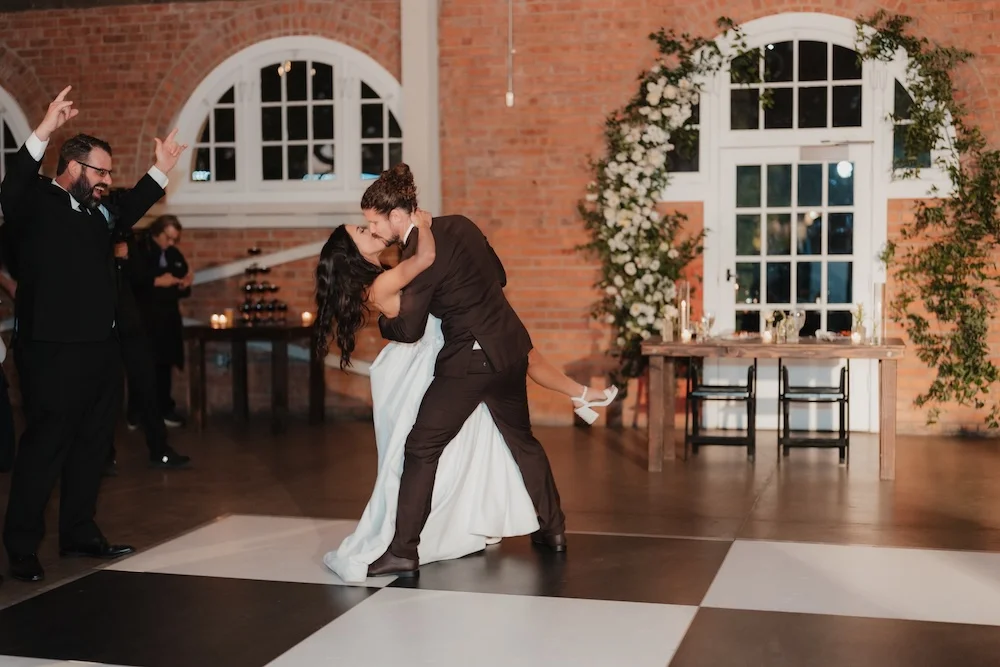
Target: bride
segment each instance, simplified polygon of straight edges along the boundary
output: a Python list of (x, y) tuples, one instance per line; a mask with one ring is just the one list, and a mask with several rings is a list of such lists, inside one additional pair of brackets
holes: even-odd
[[(515, 462), (485, 404), (480, 404), (444, 451), (439, 461), (431, 503), (431, 512), (422, 531), (418, 551), (420, 564), (461, 557), (481, 550), (503, 537), (530, 534), (539, 528), (538, 519)], [(317, 330), (320, 356), (327, 355), (327, 337), (333, 334), (340, 349), (340, 368), (350, 365), (358, 331), (375, 312), (394, 318), (399, 312), (401, 290), (434, 262), (435, 252), (431, 215), (417, 208), (416, 190), (410, 169), (402, 163), (382, 174), (376, 184), (393, 192), (396, 206), (406, 211), (419, 231), (416, 254), (388, 270), (379, 261), (388, 244), (372, 236), (365, 226), (343, 225), (334, 230), (323, 248), (316, 272)], [(397, 500), (406, 438), (415, 420), (424, 393), (433, 378), (436, 358), (444, 343), (439, 319), (429, 316), (423, 339), (413, 344), (389, 342), (370, 366), (373, 412), (378, 459), (375, 487), (354, 533), (324, 557), (325, 564), (345, 582), (364, 582), (369, 565), (385, 552), (394, 536)], [(598, 417), (593, 408), (607, 406), (616, 397), (618, 388), (598, 389), (577, 384), (533, 349), (529, 355), (528, 376), (537, 384), (571, 397), (577, 414), (591, 424)]]

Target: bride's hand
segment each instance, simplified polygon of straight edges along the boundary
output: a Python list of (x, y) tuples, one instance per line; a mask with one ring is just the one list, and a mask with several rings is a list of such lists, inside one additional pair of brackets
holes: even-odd
[(416, 226), (430, 228), (432, 224), (432, 216), (429, 212), (422, 209), (417, 209), (412, 215), (412, 220)]

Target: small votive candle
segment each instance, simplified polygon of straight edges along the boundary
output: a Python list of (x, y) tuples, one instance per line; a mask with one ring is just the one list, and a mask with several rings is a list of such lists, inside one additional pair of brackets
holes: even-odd
[(860, 344), (862, 341), (862, 337), (861, 332), (855, 331), (851, 333), (851, 340), (853, 344)]
[(219, 317), (218, 323), (220, 328), (227, 328), (229, 324), (229, 320), (225, 314), (217, 316)]
[(216, 329), (220, 328), (221, 324), (220, 319), (221, 316), (217, 314), (212, 314), (210, 320), (212, 328)]
[(311, 326), (313, 319), (313, 314), (307, 311), (302, 313), (301, 320), (303, 326)]
[(773, 342), (773, 333), (769, 330), (764, 330), (761, 335), (761, 339), (763, 343), (768, 344)]
[(692, 339), (692, 331), (686, 328), (681, 330), (681, 341), (688, 344)]

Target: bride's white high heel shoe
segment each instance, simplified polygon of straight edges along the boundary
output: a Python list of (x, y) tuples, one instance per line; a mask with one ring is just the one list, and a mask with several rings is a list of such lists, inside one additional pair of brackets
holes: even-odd
[(608, 405), (617, 397), (618, 388), (613, 385), (604, 390), (604, 398), (600, 400), (588, 402), (585, 399), (588, 387), (585, 387), (583, 392), (580, 397), (575, 397), (571, 399), (576, 406), (573, 410), (578, 416), (589, 424), (593, 424), (597, 419), (599, 415), (593, 408), (598, 407), (604, 407)]

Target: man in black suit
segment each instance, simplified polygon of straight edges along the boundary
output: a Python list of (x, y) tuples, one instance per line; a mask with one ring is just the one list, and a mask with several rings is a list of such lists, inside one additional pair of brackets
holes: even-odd
[[(69, 86), (54, 99), (41, 123), (14, 156), (9, 157), (0, 195), (5, 218), (4, 240), (12, 245), (12, 273), (18, 284), (13, 348), (20, 379), (26, 424), (15, 459), (3, 535), (13, 578), (36, 582), (45, 576), (36, 552), (44, 536), (44, 512), (56, 480), (61, 477), (59, 524), (60, 555), (114, 558), (134, 551), (130, 546), (109, 544), (94, 520), (99, 487), (122, 398), (122, 363), (116, 324), (116, 272), (112, 250), (112, 226), (99, 208), (112, 183), (112, 155), (108, 143), (82, 134), (70, 139), (62, 145), (55, 180), (38, 179), (39, 167), (51, 134), (79, 113), (66, 98)], [(133, 226), (163, 195), (169, 173), (186, 147), (175, 142), (176, 130), (165, 140), (156, 139), (156, 164), (119, 202), (120, 214), (115, 224), (125, 228)]]

